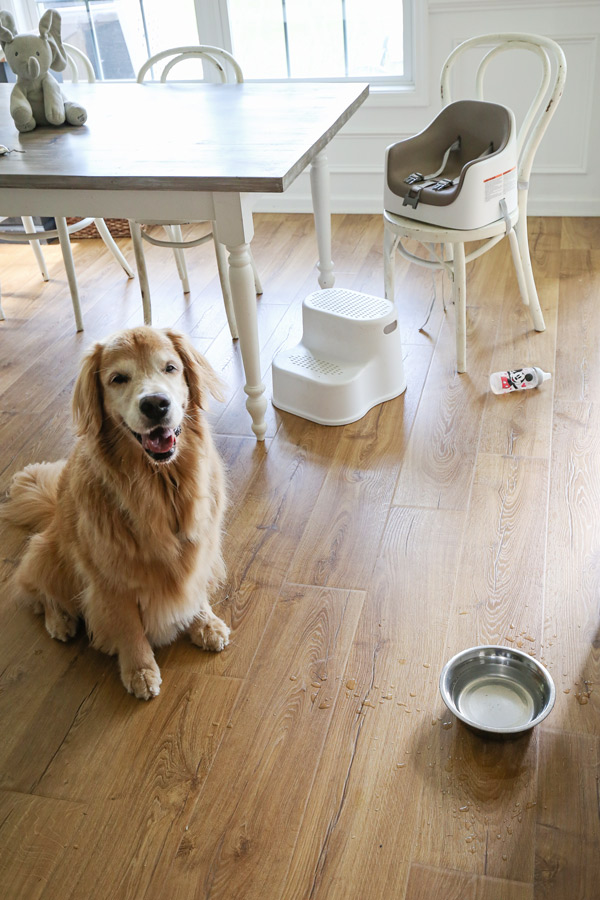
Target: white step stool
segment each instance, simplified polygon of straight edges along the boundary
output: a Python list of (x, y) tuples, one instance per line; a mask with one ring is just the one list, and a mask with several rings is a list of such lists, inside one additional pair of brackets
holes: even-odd
[(333, 288), (314, 292), (304, 299), (302, 308), (303, 334), (301, 342), (294, 347), (277, 353), (272, 364), (273, 386), (273, 404), (278, 408), (317, 423), (328, 425), (344, 425), (362, 418), (371, 408), (402, 393), (406, 387), (403, 366), (401, 341), (394, 304), (388, 300), (350, 290)]

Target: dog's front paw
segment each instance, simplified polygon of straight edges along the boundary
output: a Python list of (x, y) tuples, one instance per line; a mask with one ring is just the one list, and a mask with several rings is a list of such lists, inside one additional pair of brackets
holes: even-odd
[(46, 605), (43, 610), (45, 614), (45, 625), (46, 629), (52, 638), (65, 642), (74, 637), (77, 631), (78, 621), (66, 612), (56, 610)]
[(120, 671), (123, 683), (128, 692), (134, 695), (139, 699), (148, 700), (158, 695), (160, 691), (160, 685), (162, 681), (158, 666), (154, 663), (151, 667), (150, 665)]
[(190, 630), (190, 635), (192, 642), (204, 649), (219, 652), (223, 650), (229, 642), (230, 630), (226, 623), (213, 614), (210, 618), (203, 620), (195, 620)]

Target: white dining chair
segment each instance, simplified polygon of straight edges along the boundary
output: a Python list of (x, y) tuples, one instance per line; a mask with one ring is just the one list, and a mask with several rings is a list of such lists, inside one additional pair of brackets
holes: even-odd
[[(531, 88), (533, 98), (516, 136), (516, 185), (511, 185), (514, 208), (502, 207), (500, 192), (496, 202), (490, 205), (490, 221), (478, 222), (477, 227), (461, 227), (461, 221), (452, 221), (453, 204), (447, 205), (437, 224), (432, 224), (431, 210), (420, 219), (419, 209), (427, 210), (426, 203), (419, 207), (420, 185), (424, 184), (423, 198), (428, 192), (439, 192), (437, 200), (448, 187), (456, 189), (460, 179), (465, 185), (467, 168), (484, 163), (488, 165), (500, 151), (490, 146), (486, 161), (486, 150), (476, 159), (468, 162), (457, 177), (444, 179), (444, 167), (456, 149), (454, 145), (441, 148), (439, 155), (442, 168), (434, 173), (435, 178), (414, 172), (405, 179), (405, 186), (413, 179), (409, 197), (404, 198), (409, 214), (400, 215), (391, 194), (407, 191), (393, 182), (393, 149), (388, 147), (385, 194), (388, 204), (396, 209), (384, 208), (384, 282), (386, 299), (395, 300), (395, 251), (410, 261), (431, 269), (441, 269), (450, 276), (455, 307), (457, 372), (466, 372), (466, 263), (477, 258), (508, 236), (522, 301), (528, 307), (536, 332), (545, 331), (545, 325), (532, 270), (527, 233), (527, 205), (530, 176), (535, 154), (561, 98), (566, 77), (566, 60), (561, 47), (550, 38), (526, 33), (501, 33), (483, 35), (464, 41), (447, 57), (441, 72), (442, 114), (452, 103), (450, 79), (455, 63), (476, 47), (483, 55), (475, 76), (475, 97), (483, 102), (483, 85), (486, 69), (491, 61), (506, 51), (517, 49), (533, 53), (541, 62), (541, 77), (538, 85)], [(426, 247), (427, 259), (403, 246), (403, 239), (414, 239)], [(490, 179), (480, 185), (481, 197), (489, 198), (493, 194)], [(470, 253), (465, 254), (465, 242), (485, 241)]]
[[(40, 241), (58, 238), (60, 244), (74, 311), (77, 331), (83, 331), (83, 322), (77, 282), (69, 236), (85, 228), (94, 223), (102, 239), (126, 273), (129, 279), (134, 277), (134, 272), (115, 242), (103, 218), (89, 217), (68, 225), (65, 217), (55, 217), (56, 229), (37, 231), (32, 216), (23, 216), (21, 219), (24, 232), (15, 232), (7, 228), (3, 228), (0, 219), (0, 242), (19, 243), (29, 242), (36, 258), (43, 280), (48, 281), (49, 277)], [(67, 58), (67, 66), (63, 78), (76, 84), (79, 80), (80, 76), (79, 66), (83, 69), (83, 74), (86, 80), (91, 83), (95, 81), (95, 74), (90, 59), (75, 45), (63, 43)], [(0, 321), (5, 318), (2, 308), (0, 295)]]
[[(144, 308), (144, 322), (151, 325), (151, 307), (150, 290), (143, 248), (144, 240), (156, 246), (169, 248), (173, 250), (184, 293), (188, 293), (190, 289), (187, 268), (183, 251), (212, 240), (214, 244), (218, 271), (227, 319), (232, 338), (237, 339), (238, 335), (230, 288), (226, 248), (217, 239), (213, 223), (211, 230), (199, 238), (183, 241), (181, 227), (190, 221), (168, 222), (159, 219), (145, 220), (130, 220), (130, 226)], [(143, 83), (149, 71), (161, 65), (160, 82), (165, 83), (174, 67), (185, 61), (194, 60), (207, 65), (207, 69), (203, 69), (203, 77), (193, 79), (197, 81), (207, 81), (211, 76), (221, 83), (243, 83), (243, 74), (241, 68), (233, 56), (223, 49), (208, 45), (193, 45), (172, 48), (156, 54), (149, 58), (140, 69), (137, 76), (137, 83)], [(166, 241), (151, 235), (141, 226), (162, 225), (168, 237)], [(263, 289), (251, 251), (250, 257), (253, 270), (256, 294), (261, 294)]]

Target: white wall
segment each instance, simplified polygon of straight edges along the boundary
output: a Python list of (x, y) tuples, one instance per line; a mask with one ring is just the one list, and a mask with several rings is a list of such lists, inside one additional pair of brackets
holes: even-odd
[[(600, 33), (600, 0), (428, 0), (417, 0), (422, 16), (420, 59), (426, 71), (415, 94), (373, 93), (331, 144), (328, 153), (331, 171), (333, 212), (381, 212), (382, 204), (383, 160), (386, 145), (423, 129), (441, 108), (438, 91), (439, 73), (443, 62), (455, 45), (478, 34), (521, 31), (548, 35), (560, 43), (567, 58), (568, 72), (564, 95), (536, 156), (529, 196), (529, 213), (536, 215), (600, 215), (600, 77), (597, 46)], [(536, 75), (536, 61), (517, 65), (516, 50), (502, 55), (490, 68), (491, 99), (503, 100), (519, 114), (526, 74)], [(283, 196), (261, 196), (255, 207), (257, 211), (311, 211), (309, 176), (304, 172)]]
[[(480, 34), (519, 31), (546, 34), (561, 43), (567, 59), (568, 73), (564, 95), (536, 157), (529, 195), (529, 213), (543, 215), (600, 215), (600, 77), (598, 53), (600, 30), (600, 0), (415, 0), (418, 43), (416, 47), (418, 78), (415, 92), (372, 92), (367, 101), (329, 146), (333, 212), (380, 212), (382, 205), (383, 159), (386, 145), (422, 130), (440, 110), (438, 85), (441, 66), (450, 51), (463, 40)], [(535, 59), (530, 67), (511, 63), (517, 51), (504, 54), (490, 68), (491, 98), (512, 105), (518, 117), (522, 104), (522, 87), (529, 71), (535, 75)], [(305, 171), (283, 196), (269, 195), (257, 197), (256, 211), (312, 211), (309, 178)], [(0, 6), (15, 9), (20, 27), (32, 27), (26, 20), (29, 11), (27, 0), (0, 0)]]

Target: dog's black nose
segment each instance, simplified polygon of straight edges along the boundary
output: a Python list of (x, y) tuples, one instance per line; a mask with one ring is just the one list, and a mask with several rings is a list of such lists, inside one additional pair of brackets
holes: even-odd
[(163, 419), (169, 410), (171, 402), (168, 396), (160, 393), (146, 395), (140, 400), (139, 405), (140, 411), (150, 420), (158, 422)]

